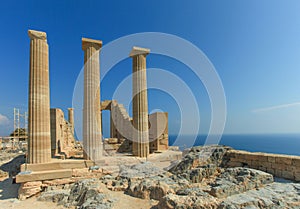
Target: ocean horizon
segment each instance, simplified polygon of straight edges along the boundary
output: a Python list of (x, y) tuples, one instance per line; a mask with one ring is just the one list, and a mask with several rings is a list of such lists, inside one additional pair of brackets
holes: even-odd
[[(295, 155), (300, 156), (300, 134), (223, 134), (219, 143), (219, 145), (226, 145), (238, 150), (243, 150), (253, 152), (262, 152), (278, 154)], [(179, 146), (180, 150), (184, 150), (186, 148), (193, 146), (203, 146), (205, 143), (207, 135), (200, 134), (197, 137), (189, 135), (185, 135), (181, 136), (176, 140), (177, 136), (175, 135), (169, 135), (169, 145), (175, 146)]]

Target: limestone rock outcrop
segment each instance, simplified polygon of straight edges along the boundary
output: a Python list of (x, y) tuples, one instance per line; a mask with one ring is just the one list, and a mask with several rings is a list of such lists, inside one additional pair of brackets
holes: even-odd
[(200, 168), (204, 166), (204, 167), (209, 165), (212, 164), (216, 166), (220, 166), (222, 164), (223, 158), (223, 157), (228, 150), (232, 149), (232, 148), (225, 146), (220, 146), (215, 145), (211, 146), (207, 146), (201, 147), (203, 146), (192, 147), (179, 163), (170, 168), (169, 171), (174, 174), (181, 174), (196, 168)]
[(174, 179), (165, 175), (159, 175), (153, 177), (147, 178), (140, 181), (136, 180), (132, 180), (129, 182), (129, 186), (127, 190), (126, 189), (127, 194), (131, 195), (132, 196), (144, 199), (150, 199), (159, 200), (159, 201), (166, 195), (171, 193), (175, 195), (176, 191), (183, 187), (188, 185), (187, 181), (178, 182)]
[[(74, 206), (80, 208), (113, 208), (115, 200), (104, 194), (99, 185), (105, 186), (112, 191), (123, 191), (124, 195), (128, 195), (143, 199), (150, 200), (156, 204), (153, 208), (162, 209), (234, 209), (244, 208), (263, 209), (267, 208), (274, 209), (291, 208), (293, 209), (300, 208), (300, 184), (288, 182), (282, 183), (278, 182), (278, 178), (274, 183), (273, 175), (266, 172), (244, 167), (232, 167), (234, 168), (223, 167), (223, 157), (230, 148), (222, 146), (208, 146), (206, 147), (194, 147), (186, 154), (182, 161), (179, 162), (168, 171), (160, 169), (150, 162), (139, 163), (132, 165), (120, 165), (116, 172), (105, 172), (101, 178), (88, 179), (77, 182), (64, 187), (58, 187), (57, 190), (49, 189), (41, 195), (40, 199), (46, 201), (54, 201), (69, 207)], [(208, 153), (212, 154), (206, 158), (199, 158), (199, 153)]]
[(108, 209), (112, 208), (113, 202), (109, 197), (103, 193), (101, 189), (100, 182), (98, 179), (84, 179), (72, 185), (68, 188), (64, 190), (65, 189), (57, 190), (52, 190), (44, 192), (39, 198), (40, 201), (48, 201), (55, 202), (68, 208), (72, 206), (81, 209), (91, 209), (95, 208)]
[(188, 188), (190, 189), (186, 189), (178, 191), (177, 194), (169, 194), (163, 197), (161, 201), (159, 203), (157, 207), (159, 209), (195, 209), (193, 208), (202, 209), (217, 209), (218, 207), (218, 200), (207, 193), (198, 188)]
[(281, 209), (283, 208), (296, 209), (300, 208), (300, 194), (299, 196), (300, 189), (300, 185), (292, 183), (282, 183), (274, 182), (276, 183), (269, 184), (264, 187), (260, 188), (256, 190), (250, 190), (244, 193), (233, 195), (227, 198), (219, 205), (219, 209), (232, 209), (249, 208), (253, 208), (266, 209), (264, 208), (273, 209)]
[(222, 198), (227, 197), (235, 194), (239, 194), (253, 189), (257, 189), (267, 184), (273, 183), (273, 175), (260, 171), (248, 168), (242, 168), (239, 167), (235, 168), (227, 168), (218, 176), (214, 182), (210, 184), (211, 190), (207, 192), (215, 197)]

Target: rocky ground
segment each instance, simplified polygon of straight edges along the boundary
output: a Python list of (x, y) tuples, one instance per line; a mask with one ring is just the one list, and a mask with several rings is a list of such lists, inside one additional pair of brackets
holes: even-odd
[[(74, 208), (87, 209), (132, 208), (173, 209), (173, 208), (184, 209), (204, 208), (213, 209), (234, 209), (245, 208), (249, 209), (262, 208), (278, 209), (289, 208), (300, 208), (300, 184), (275, 178), (270, 174), (261, 171), (243, 167), (227, 168), (223, 167), (223, 157), (227, 150), (232, 148), (221, 146), (210, 146), (208, 147), (194, 147), (187, 151), (183, 159), (172, 163), (172, 165), (165, 169), (154, 162), (143, 162), (133, 165), (118, 165), (117, 168), (107, 168), (111, 172), (106, 172), (99, 178), (84, 179), (66, 184), (48, 186), (38, 195), (24, 201), (19, 201), (13, 198), (0, 198), (0, 208), (2, 204), (1, 201), (6, 201), (5, 209), (9, 206), (17, 208), (22, 204), (24, 209), (28, 203), (35, 204), (43, 204), (34, 208), (55, 208)], [(0, 185), (11, 184), (6, 175)]]

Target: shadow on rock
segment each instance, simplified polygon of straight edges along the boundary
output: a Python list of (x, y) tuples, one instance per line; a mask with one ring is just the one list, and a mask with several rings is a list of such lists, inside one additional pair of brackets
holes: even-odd
[(18, 196), (18, 190), (20, 186), (20, 184), (12, 184), (12, 179), (10, 178), (8, 178), (0, 182), (0, 200), (4, 200), (13, 198), (17, 198)]
[(9, 173), (9, 177), (12, 177), (17, 175), (20, 171), (20, 165), (24, 163), (25, 163), (25, 155), (20, 155), (14, 158), (10, 161), (4, 164), (3, 163), (0, 167), (0, 171), (1, 170), (5, 172)]

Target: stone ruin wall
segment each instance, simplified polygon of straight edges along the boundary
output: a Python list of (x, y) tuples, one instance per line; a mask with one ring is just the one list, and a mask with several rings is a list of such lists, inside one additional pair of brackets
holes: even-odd
[(149, 120), (150, 126), (149, 133), (150, 149), (150, 153), (152, 153), (158, 151), (168, 150), (169, 145), (168, 144), (168, 113), (166, 112), (156, 112), (154, 113), (149, 115)]
[[(105, 100), (101, 102), (101, 110), (110, 110), (110, 138), (104, 140), (104, 149), (108, 152), (115, 151), (123, 153), (132, 152), (132, 141), (123, 136), (117, 129), (117, 127), (124, 131), (129, 131), (132, 124), (132, 118), (130, 118), (123, 104), (119, 104), (116, 100)], [(168, 150), (169, 146), (168, 141), (168, 112), (156, 112), (149, 115), (149, 141), (150, 153), (163, 151)], [(132, 136), (132, 134), (127, 132), (125, 135), (128, 136)]]
[(71, 124), (65, 119), (64, 114), (62, 110), (58, 108), (51, 108), (50, 110), (51, 132), (51, 152), (52, 156), (62, 156), (68, 158), (70, 158), (73, 154), (74, 156), (74, 150), (76, 145), (75, 143), (75, 139), (73, 134), (73, 130), (72, 124)]
[(267, 172), (275, 176), (276, 177), (283, 178), (295, 181), (300, 181), (300, 156), (294, 156), (275, 154), (253, 152), (249, 152), (237, 150), (231, 150), (226, 153), (223, 161), (226, 167), (247, 167)]

